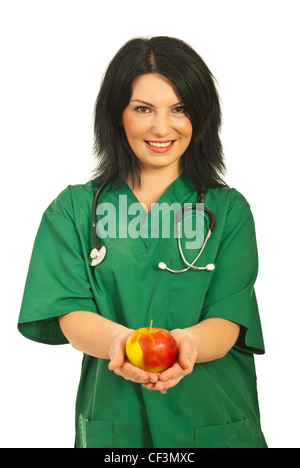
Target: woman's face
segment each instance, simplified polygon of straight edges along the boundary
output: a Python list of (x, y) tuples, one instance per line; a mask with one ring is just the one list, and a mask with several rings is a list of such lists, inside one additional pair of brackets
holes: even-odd
[(139, 161), (141, 170), (150, 170), (168, 167), (178, 170), (178, 174), (180, 174), (180, 158), (189, 146), (192, 136), (192, 124), (185, 112), (185, 107), (174, 85), (166, 78), (158, 74), (146, 74), (138, 77), (134, 80), (132, 88), (132, 95), (129, 104), (124, 110), (122, 122), (128, 142)]

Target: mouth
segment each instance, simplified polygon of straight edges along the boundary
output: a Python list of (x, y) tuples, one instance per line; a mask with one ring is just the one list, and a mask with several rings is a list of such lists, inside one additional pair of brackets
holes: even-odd
[(146, 141), (145, 139), (145, 143), (148, 148), (155, 152), (162, 153), (169, 151), (173, 147), (176, 142), (176, 140), (158, 141)]

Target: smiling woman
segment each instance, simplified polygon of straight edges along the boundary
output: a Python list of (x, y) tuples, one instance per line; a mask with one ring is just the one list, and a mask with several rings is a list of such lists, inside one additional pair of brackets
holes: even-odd
[[(101, 448), (182, 448), (266, 448), (266, 443), (261, 429), (253, 354), (264, 354), (264, 345), (254, 287), (258, 265), (254, 222), (249, 204), (237, 190), (227, 187), (221, 176), (224, 166), (219, 132), (221, 117), (219, 101), (213, 77), (201, 57), (183, 41), (167, 37), (134, 39), (121, 48), (108, 67), (95, 106), (95, 150), (98, 160), (95, 177), (87, 183), (68, 187), (45, 210), (33, 250), (18, 324), (20, 332), (30, 339), (49, 344), (69, 344), (84, 354), (76, 406), (76, 447)], [(170, 333), (176, 342), (178, 354), (168, 369), (155, 372), (137, 367), (126, 357), (126, 342), (133, 331), (144, 327), (151, 321)], [(194, 214), (199, 218), (201, 212), (203, 220), (199, 246), (188, 247), (187, 227)], [(99, 221), (108, 206), (113, 208), (113, 231), (103, 238), (98, 252)], [(143, 219), (133, 219), (132, 207), (142, 208), (142, 204), (147, 208), (141, 212)], [(94, 243), (93, 251), (101, 257), (99, 262), (90, 262), (90, 253)]]
[(132, 96), (130, 101), (123, 113), (122, 121), (127, 139), (135, 155), (139, 161), (140, 172), (153, 168), (166, 168), (172, 171), (174, 180), (182, 173), (180, 158), (187, 149), (190, 143), (192, 136), (192, 125), (190, 119), (186, 114), (184, 106), (177, 91), (172, 83), (166, 78), (158, 74), (145, 74), (135, 79), (132, 85)]
[[(165, 164), (168, 156), (175, 166), (176, 157), (181, 153), (180, 170), (186, 173), (197, 189), (202, 190), (204, 186), (217, 187), (226, 187), (221, 175), (224, 171), (223, 150), (219, 134), (221, 123), (221, 112), (218, 94), (213, 76), (202, 58), (188, 45), (179, 39), (167, 37), (154, 37), (149, 39), (137, 38), (130, 41), (121, 48), (111, 62), (104, 77), (96, 102), (94, 116), (95, 139), (94, 150), (99, 162), (94, 172), (95, 176), (105, 181), (113, 180), (120, 176), (130, 183), (130, 187), (139, 186), (141, 181), (141, 161), (131, 146), (132, 142), (139, 147), (139, 154), (149, 158), (143, 162), (152, 164), (155, 154), (163, 154), (167, 157), (153, 164)], [(162, 145), (170, 143), (170, 147)], [(133, 124), (135, 129), (132, 134)]]

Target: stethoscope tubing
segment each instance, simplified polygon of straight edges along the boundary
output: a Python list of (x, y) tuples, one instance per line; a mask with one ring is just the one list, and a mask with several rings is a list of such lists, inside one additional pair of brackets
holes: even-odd
[[(213, 264), (209, 264), (203, 267), (199, 267), (194, 265), (200, 257), (215, 226), (215, 217), (213, 212), (208, 208), (204, 206), (204, 195), (202, 192), (198, 192), (198, 201), (197, 205), (190, 205), (184, 207), (176, 213), (178, 247), (181, 257), (187, 268), (180, 270), (174, 270), (169, 268), (164, 262), (159, 262), (158, 267), (162, 270), (166, 270), (175, 274), (187, 272), (191, 269), (199, 271), (205, 270), (212, 271), (215, 267)], [(184, 212), (192, 210), (199, 210), (199, 209), (205, 212), (209, 215), (210, 222), (207, 234), (200, 250), (194, 260), (190, 263), (186, 260), (181, 243), (181, 228)], [(89, 259), (89, 263), (92, 268), (100, 264), (106, 256), (106, 247), (101, 245), (98, 249), (97, 228), (97, 210), (99, 199), (105, 188), (108, 186), (109, 182), (102, 185), (97, 192), (93, 202), (92, 216), (93, 238), (93, 247)]]

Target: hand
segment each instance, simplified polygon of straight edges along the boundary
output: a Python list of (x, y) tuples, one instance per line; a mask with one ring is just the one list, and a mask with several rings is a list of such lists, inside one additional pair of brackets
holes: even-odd
[(158, 382), (158, 374), (154, 374), (143, 370), (136, 367), (129, 362), (126, 357), (125, 346), (126, 348), (126, 342), (129, 336), (133, 331), (133, 330), (128, 329), (128, 333), (123, 334), (118, 336), (114, 340), (110, 348), (110, 362), (108, 366), (109, 370), (114, 371), (116, 375), (122, 376), (125, 380), (130, 380), (133, 382), (141, 384), (142, 383), (149, 383), (154, 384)]
[(170, 332), (176, 341), (178, 346), (178, 357), (174, 364), (168, 369), (159, 374), (152, 374), (157, 376), (157, 383), (144, 383), (143, 386), (149, 390), (165, 391), (177, 385), (185, 376), (190, 374), (193, 370), (197, 355), (197, 350), (194, 346), (188, 334), (185, 330), (177, 329)]

